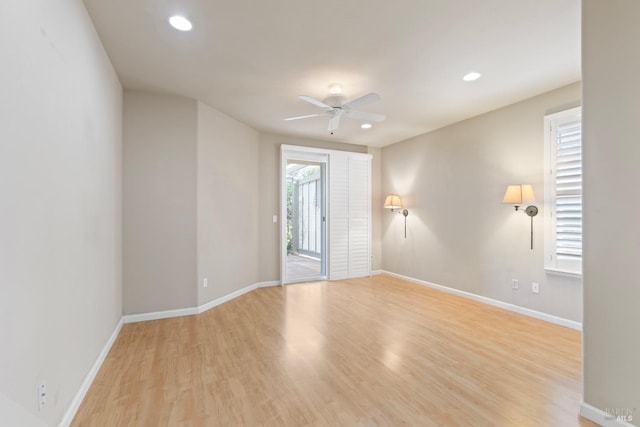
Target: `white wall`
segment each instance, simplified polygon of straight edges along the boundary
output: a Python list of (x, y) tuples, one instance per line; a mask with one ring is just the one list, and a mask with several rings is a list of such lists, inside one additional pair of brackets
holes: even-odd
[(584, 89), (583, 126), (584, 144), (583, 152), (584, 184), (584, 314), (584, 402), (602, 410), (632, 409), (633, 424), (640, 425), (640, 333), (640, 285), (638, 281), (638, 263), (640, 259), (640, 223), (638, 216), (640, 205), (636, 188), (640, 180), (640, 84), (637, 79), (640, 57), (636, 42), (640, 37), (640, 2), (633, 0), (584, 0), (583, 5), (583, 79)]
[[(197, 142), (197, 207), (198, 295), (198, 304), (201, 305), (258, 282), (259, 244), (258, 216), (259, 204), (259, 135), (255, 130), (202, 103), (198, 103)], [(208, 277), (208, 287), (204, 288), (201, 281)]]
[[(382, 194), (398, 193), (409, 211), (407, 221), (407, 239), (403, 237), (404, 217), (386, 211), (382, 216), (382, 269), (576, 321), (582, 321), (582, 289), (580, 279), (562, 277), (545, 273), (543, 266), (543, 206), (539, 203), (540, 213), (534, 220), (534, 251), (529, 250), (530, 218), (501, 203), (507, 184), (532, 183), (539, 201), (543, 196), (543, 115), (580, 105), (580, 85), (574, 84), (477, 117), (382, 148)], [(531, 293), (532, 281), (540, 283), (541, 293), (537, 295)], [(520, 280), (520, 291), (511, 290), (511, 278)]]
[(192, 307), (197, 306), (196, 210), (197, 154), (197, 102), (188, 98), (126, 90), (124, 98), (123, 252), (124, 314), (134, 314)]
[[(92, 365), (122, 316), (121, 267), (121, 171), (122, 89), (82, 3), (76, 0), (4, 0), (0, 20), (0, 50), (2, 57), (0, 74), (0, 260), (0, 423), (17, 422), (21, 425), (53, 425), (59, 422)], [(47, 406), (38, 413), (36, 390), (40, 380), (47, 380), (49, 394)]]

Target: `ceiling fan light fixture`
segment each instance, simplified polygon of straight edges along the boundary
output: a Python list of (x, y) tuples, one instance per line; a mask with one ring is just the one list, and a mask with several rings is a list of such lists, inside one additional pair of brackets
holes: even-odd
[(372, 128), (372, 124), (370, 123), (363, 123), (361, 126), (362, 129), (368, 129)]
[(463, 77), (463, 80), (467, 82), (474, 81), (480, 78), (481, 77), (481, 73), (477, 72), (470, 72)]
[(168, 21), (172, 27), (180, 31), (188, 31), (192, 30), (193, 26), (193, 24), (186, 18), (182, 16), (176, 15), (170, 17)]
[(328, 90), (330, 95), (337, 95), (342, 94), (342, 86), (338, 83), (334, 83), (330, 85), (329, 84)]

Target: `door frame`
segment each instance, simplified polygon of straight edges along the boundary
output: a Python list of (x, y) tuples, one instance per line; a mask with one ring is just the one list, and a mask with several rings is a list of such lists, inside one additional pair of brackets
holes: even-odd
[[(327, 242), (329, 221), (328, 214), (328, 197), (329, 153), (324, 150), (296, 146), (282, 145), (280, 159), (280, 262), (280, 281), (282, 285), (290, 283), (294, 283), (306, 281), (325, 280), (329, 277), (328, 252), (329, 250)], [(287, 276), (287, 166), (289, 161), (297, 161), (306, 161), (321, 164), (322, 198), (321, 207), (321, 216), (325, 220), (321, 222), (321, 231), (322, 239), (321, 246), (322, 250), (321, 259), (321, 264), (324, 268), (324, 275), (300, 279), (293, 281)]]

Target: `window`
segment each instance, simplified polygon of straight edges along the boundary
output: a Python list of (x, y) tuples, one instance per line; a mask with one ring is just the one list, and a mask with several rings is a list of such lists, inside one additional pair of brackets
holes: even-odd
[(546, 116), (544, 121), (545, 129), (545, 266), (547, 270), (576, 275), (580, 275), (582, 270), (582, 157), (581, 108), (579, 107)]

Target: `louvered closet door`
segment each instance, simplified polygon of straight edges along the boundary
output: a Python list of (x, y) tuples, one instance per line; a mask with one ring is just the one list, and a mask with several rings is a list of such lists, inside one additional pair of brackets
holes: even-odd
[(336, 280), (348, 278), (368, 276), (370, 272), (370, 169), (371, 156), (367, 155), (348, 153), (332, 152), (330, 156), (329, 175), (329, 280)]
[(370, 158), (349, 156), (349, 263), (349, 277), (361, 277), (370, 275), (370, 162)]
[(349, 159), (347, 154), (337, 154), (331, 153), (329, 163), (329, 254), (329, 276), (330, 280), (337, 280), (344, 279), (349, 277)]

